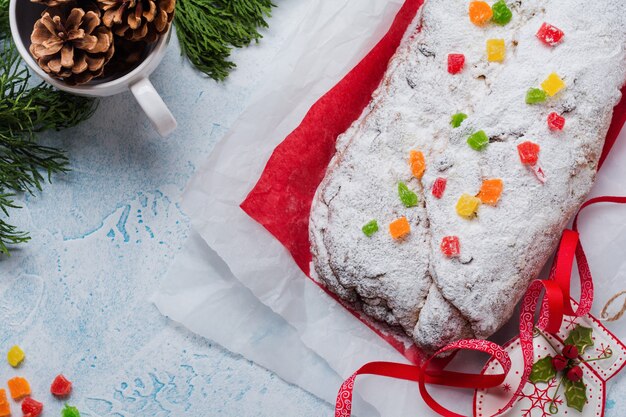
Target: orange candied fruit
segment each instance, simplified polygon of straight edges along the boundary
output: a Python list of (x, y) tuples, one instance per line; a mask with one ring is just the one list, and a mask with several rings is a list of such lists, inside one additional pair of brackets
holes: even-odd
[(0, 389), (0, 417), (9, 417), (11, 414), (11, 410), (10, 405), (7, 398), (6, 392), (4, 389)]
[(483, 204), (496, 205), (499, 200), (503, 190), (503, 181), (500, 179), (488, 179), (483, 181), (483, 182), (477, 197), (480, 199)]
[(472, 23), (479, 26), (482, 26), (489, 22), (493, 15), (493, 12), (491, 7), (487, 2), (483, 1), (472, 1), (469, 5), (469, 17)]
[(16, 377), (11, 379), (7, 383), (11, 396), (15, 401), (20, 400), (27, 396), (29, 396), (31, 393), (30, 385), (26, 379), (21, 377)]
[(423, 152), (415, 150), (410, 150), (410, 164), (412, 173), (415, 178), (420, 179), (422, 178), (426, 168), (425, 158)]
[(400, 239), (404, 237), (410, 233), (410, 225), (406, 217), (400, 217), (394, 221), (389, 225), (389, 229), (391, 236), (395, 239)]

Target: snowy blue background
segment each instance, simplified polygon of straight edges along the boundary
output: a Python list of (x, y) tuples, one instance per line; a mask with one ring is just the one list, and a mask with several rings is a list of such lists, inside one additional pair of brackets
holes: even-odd
[[(248, 104), (254, 91), (269, 75), (263, 70), (269, 66), (282, 40), (281, 24), (272, 24), (261, 44), (233, 53), (238, 66), (226, 83), (216, 83), (191, 68), (181, 57), (175, 35), (161, 66), (151, 79), (179, 122), (179, 127), (168, 139), (159, 138), (129, 93), (101, 100), (95, 116), (75, 129), (42, 135), (44, 142), (65, 148), (72, 162), (72, 172), (54, 178), (54, 183), (35, 195), (22, 197), (23, 210), (13, 211), (11, 221), (31, 233), (33, 241), (14, 250), (12, 257), (1, 259), (0, 268), (0, 354), (14, 344), (22, 345), (28, 358), (18, 371), (0, 360), (0, 381), (18, 374), (31, 380), (34, 398), (44, 401), (47, 416), (57, 415), (63, 404), (49, 396), (49, 383), (61, 371), (73, 381), (76, 387), (70, 402), (78, 406), (85, 416), (272, 416), (332, 416), (332, 407), (246, 360), (196, 336), (162, 316), (149, 300), (190, 232), (188, 222), (177, 203), (187, 181)], [(607, 403), (608, 416), (622, 416), (626, 405), (626, 384), (612, 385)], [(276, 14), (298, 16), (306, 2), (277, 1)]]

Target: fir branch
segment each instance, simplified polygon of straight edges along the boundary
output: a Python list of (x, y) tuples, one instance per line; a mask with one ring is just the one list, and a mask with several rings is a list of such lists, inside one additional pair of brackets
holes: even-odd
[(10, 36), (9, 12), (9, 0), (0, 0), (0, 40), (6, 37)]
[[(62, 150), (38, 144), (35, 140), (35, 133), (50, 129), (57, 130), (73, 126), (90, 117), (95, 110), (96, 105), (93, 99), (75, 96), (59, 91), (44, 83), (33, 85), (30, 73), (21, 63), (19, 55), (10, 41), (0, 42), (0, 210), (7, 219), (11, 210), (20, 208), (13, 200), (17, 193), (27, 192), (31, 193), (42, 188), (42, 183), (46, 180), (50, 181), (52, 174), (67, 172), (68, 159)], [(7, 245), (21, 243), (29, 240), (28, 235), (0, 218), (0, 253), (9, 254)]]
[(265, 18), (270, 16), (271, 10), (274, 6), (270, 0), (177, 0), (175, 17), (174, 21), (182, 52), (199, 70), (216, 80), (223, 80), (236, 65), (228, 59), (232, 49), (249, 45), (253, 41), (258, 41), (262, 36), (257, 29), (268, 27)]
[[(30, 238), (27, 233), (18, 231), (15, 226), (9, 224), (2, 219), (0, 219), (0, 253), (9, 254), (8, 244), (13, 245), (26, 242), (30, 240)], [(8, 209), (11, 208), (15, 209), (20, 207), (14, 204), (13, 200), (10, 198), (14, 196), (13, 194), (0, 194), (0, 208), (8, 218), (9, 214)]]

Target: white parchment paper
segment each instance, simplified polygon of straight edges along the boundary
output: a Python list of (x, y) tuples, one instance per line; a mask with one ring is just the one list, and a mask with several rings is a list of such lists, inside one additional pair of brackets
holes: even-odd
[[(312, 283), (300, 270), (282, 245), (240, 209), (239, 205), (256, 182), (273, 150), (299, 123), (311, 105), (346, 74), (373, 46), (387, 30), (402, 0), (308, 0), (308, 13), (293, 23), (283, 38), (284, 46), (276, 57), (270, 78), (253, 103), (240, 118), (191, 181), (183, 197), (182, 208), (190, 217), (195, 232), (172, 267), (154, 301), (163, 313), (194, 331), (272, 370), (285, 379), (332, 403), (341, 382), (364, 363), (377, 360), (407, 362), (402, 356)], [(591, 207), (582, 217), (581, 231), (598, 287), (595, 313), (612, 294), (626, 287), (626, 262), (623, 257), (626, 246), (626, 207)], [(383, 416), (415, 415), (435, 416), (421, 401), (414, 384), (382, 378), (360, 377), (357, 390)], [(626, 194), (626, 155), (626, 134), (622, 136), (600, 175), (594, 194)], [(433, 389), (444, 395), (448, 404), (458, 404), (454, 409), (469, 415), (471, 403), (471, 392)], [(364, 416), (375, 415), (375, 411), (357, 399), (356, 412)], [(626, 338), (626, 320), (607, 327)]]

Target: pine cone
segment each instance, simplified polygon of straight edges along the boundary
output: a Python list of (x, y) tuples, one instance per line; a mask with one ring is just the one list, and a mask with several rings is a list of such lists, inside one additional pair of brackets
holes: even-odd
[(159, 36), (165, 33), (168, 29), (174, 15), (175, 5), (175, 0), (97, 0), (98, 5), (103, 12), (103, 21), (105, 25), (113, 30), (116, 35), (124, 37), (129, 40), (134, 41), (144, 41), (148, 43), (152, 43), (159, 39)]
[(30, 52), (42, 69), (51, 76), (62, 80), (70, 84), (83, 84), (102, 74), (105, 65), (110, 59), (114, 52), (113, 35), (110, 29), (101, 24), (99, 11), (90, 10), (86, 12), (80, 8), (72, 8), (71, 11), (60, 9), (47, 9), (35, 24), (31, 37)]
[(75, 0), (31, 0), (31, 2), (35, 3), (42, 4), (49, 7), (56, 7), (61, 6), (68, 5), (74, 1)]
[(121, 76), (131, 71), (144, 60), (143, 59), (148, 48), (148, 44), (142, 41), (133, 42), (118, 36), (114, 36), (115, 53), (109, 62), (105, 66), (103, 77)]

